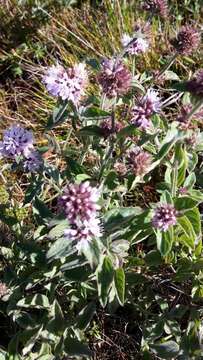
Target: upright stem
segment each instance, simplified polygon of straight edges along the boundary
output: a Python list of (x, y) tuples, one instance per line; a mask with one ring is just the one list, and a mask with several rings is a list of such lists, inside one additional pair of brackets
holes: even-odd
[(176, 195), (177, 187), (178, 171), (178, 166), (177, 161), (175, 161), (173, 170), (172, 171), (172, 197), (175, 197)]
[(101, 169), (98, 178), (99, 182), (100, 181), (103, 175), (103, 173), (108, 164), (109, 160), (111, 157), (114, 147), (114, 139), (113, 139), (115, 128), (115, 112), (114, 108), (113, 108), (111, 116), (111, 130), (112, 134), (109, 138), (109, 144), (106, 153), (102, 162)]

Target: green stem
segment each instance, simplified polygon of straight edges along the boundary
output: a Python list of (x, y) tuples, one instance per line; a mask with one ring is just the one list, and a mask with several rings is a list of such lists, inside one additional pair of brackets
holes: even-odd
[(114, 134), (113, 134), (115, 130), (115, 113), (114, 109), (113, 109), (111, 117), (111, 130), (112, 134), (109, 138), (109, 143), (106, 154), (102, 162), (102, 164), (100, 172), (98, 177), (98, 181), (100, 181), (103, 175), (105, 168), (107, 168), (109, 161), (109, 160), (111, 157), (114, 147)]
[(172, 197), (175, 197), (176, 195), (177, 187), (178, 171), (178, 166), (177, 162), (175, 162), (174, 167), (172, 173)]

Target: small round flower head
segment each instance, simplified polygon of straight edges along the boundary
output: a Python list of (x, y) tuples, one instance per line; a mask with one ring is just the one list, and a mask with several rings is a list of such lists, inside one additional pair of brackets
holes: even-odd
[(128, 69), (122, 62), (121, 60), (111, 59), (112, 60), (106, 59), (105, 59), (102, 64), (102, 69), (99, 74), (98, 77), (98, 81), (101, 86), (104, 93), (109, 98), (113, 98), (113, 97), (127, 93), (130, 88), (131, 84), (132, 78), (131, 72)]
[(177, 221), (177, 212), (174, 206), (170, 204), (159, 204), (155, 210), (155, 212), (152, 221), (153, 226), (158, 229), (165, 232), (166, 231), (167, 231), (170, 226), (176, 225)]
[(193, 95), (202, 98), (203, 96), (203, 69), (201, 69), (194, 78), (190, 80), (185, 83), (186, 91), (190, 92)]
[(42, 166), (43, 165), (43, 161), (39, 153), (40, 152), (35, 151), (31, 151), (26, 157), (23, 163), (23, 167), (25, 171), (31, 172), (35, 172), (39, 170)]
[(114, 165), (114, 169), (117, 173), (118, 175), (123, 176), (127, 173), (127, 169), (125, 164), (121, 162), (116, 162)]
[(111, 119), (107, 119), (105, 120), (101, 123), (100, 129), (101, 127), (103, 134), (103, 136), (106, 138), (110, 136), (111, 134), (119, 132), (122, 128), (122, 124), (118, 122), (116, 122), (113, 131), (112, 128)]
[(188, 193), (188, 189), (185, 187), (180, 187), (179, 190), (178, 189), (180, 195), (186, 195)]
[(93, 215), (89, 221), (85, 220), (81, 222), (82, 221), (77, 221), (71, 225), (69, 229), (65, 230), (64, 234), (67, 238), (68, 240), (73, 241), (77, 241), (76, 247), (79, 253), (85, 248), (87, 248), (92, 239), (96, 237), (97, 238), (101, 237), (102, 235), (99, 219), (94, 216)]
[(25, 129), (19, 126), (15, 125), (13, 126), (12, 126), (4, 132), (3, 139), (0, 143), (0, 155), (8, 158), (15, 159), (16, 156), (20, 156), (22, 155), (27, 156), (30, 152), (33, 147), (33, 141), (34, 141), (33, 137), (32, 132)]
[(88, 220), (87, 221), (91, 220), (91, 218), (95, 216), (96, 212), (100, 208), (97, 202), (99, 198), (99, 192), (97, 188), (94, 188), (89, 185), (89, 182), (85, 182), (80, 184), (71, 184), (66, 187), (63, 194), (60, 199), (60, 205), (67, 217), (70, 223), (74, 223), (78, 219), (82, 221)]
[(47, 68), (45, 74), (42, 79), (49, 93), (54, 96), (59, 96), (61, 89), (61, 88), (64, 84), (66, 75), (66, 71), (65, 70), (61, 65), (57, 64), (58, 65), (52, 65), (52, 66)]
[(171, 42), (174, 47), (178, 53), (184, 55), (188, 55), (195, 51), (199, 46), (200, 42), (200, 36), (199, 32), (192, 26), (190, 25), (186, 25), (182, 27), (179, 32), (176, 39), (173, 39)]
[(149, 170), (150, 166), (152, 162), (152, 158), (150, 154), (138, 147), (135, 147), (135, 148), (129, 151), (129, 160), (131, 164), (131, 168), (135, 176), (144, 176)]
[(153, 14), (155, 15), (159, 15), (164, 18), (166, 18), (168, 14), (168, 4), (167, 0), (145, 0), (145, 1), (142, 7), (143, 7), (144, 10), (148, 11)]
[(161, 107), (161, 100), (158, 94), (158, 92), (152, 89), (148, 89), (146, 94), (143, 98), (139, 100), (138, 104), (133, 107), (131, 111), (132, 111), (132, 114), (131, 123), (142, 130), (146, 130), (146, 129), (150, 128), (151, 123), (150, 118), (154, 113), (158, 113), (160, 111)]
[(87, 86), (88, 78), (87, 72), (85, 68), (85, 64), (79, 63), (67, 69), (67, 71), (59, 64), (51, 66), (52, 67), (48, 68), (43, 78), (43, 82), (44, 82), (48, 91), (54, 96), (60, 96), (64, 100), (70, 100), (76, 105), (78, 104), (84, 94), (86, 86)]
[(123, 36), (121, 40), (122, 44), (126, 51), (125, 52), (132, 55), (138, 55), (138, 54), (146, 52), (149, 46), (148, 42), (145, 38), (136, 36), (136, 35), (131, 37), (127, 34), (123, 34)]
[(142, 101), (146, 106), (147, 112), (151, 114), (154, 113), (158, 113), (160, 111), (161, 107), (161, 100), (159, 95), (158, 92), (153, 89), (148, 89), (147, 92)]

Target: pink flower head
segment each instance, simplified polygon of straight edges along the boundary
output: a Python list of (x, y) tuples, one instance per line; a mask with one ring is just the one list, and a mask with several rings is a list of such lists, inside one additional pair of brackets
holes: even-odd
[(34, 141), (33, 137), (32, 132), (25, 129), (17, 125), (14, 125), (9, 128), (4, 132), (3, 139), (0, 143), (0, 155), (13, 159), (17, 156), (24, 155), (22, 156), (26, 156), (29, 154), (33, 147), (33, 141)]
[(115, 124), (114, 129), (112, 129), (111, 119), (107, 119), (103, 121), (102, 122), (100, 127), (102, 130), (104, 138), (108, 138), (111, 134), (116, 133), (117, 133), (122, 129), (123, 125), (121, 123), (117, 122)]
[(171, 42), (174, 47), (179, 54), (188, 55), (190, 54), (198, 48), (200, 43), (201, 39), (200, 33), (194, 27), (190, 25), (184, 25), (186, 26), (182, 26), (177, 36), (177, 38), (172, 40)]
[(126, 50), (126, 53), (133, 55), (138, 55), (138, 54), (146, 52), (149, 46), (148, 41), (144, 38), (140, 36), (139, 38), (136, 34), (132, 37), (127, 34), (123, 34), (123, 36), (121, 40), (122, 44)]
[(67, 69), (67, 71), (59, 64), (51, 66), (52, 67), (48, 68), (43, 78), (43, 82), (44, 82), (48, 91), (54, 96), (60, 96), (63, 100), (67, 100), (71, 101), (76, 105), (78, 104), (85, 92), (85, 89), (87, 85), (88, 79), (87, 72), (85, 68), (85, 64), (79, 63)]
[(102, 63), (102, 69), (99, 74), (98, 77), (98, 81), (101, 86), (103, 91), (106, 95), (108, 98), (112, 98), (118, 95), (122, 95), (128, 92), (129, 88), (130, 89), (132, 78), (131, 72), (128, 69), (122, 62), (121, 60), (113, 59), (105, 59)]
[(154, 113), (158, 113), (160, 111), (161, 107), (161, 100), (159, 96), (158, 92), (153, 89), (148, 89), (147, 92), (142, 101), (145, 105), (148, 113), (150, 112), (151, 114)]
[(60, 204), (66, 215), (70, 223), (75, 223), (78, 219), (82, 221), (87, 221), (91, 220), (91, 218), (95, 216), (97, 210), (101, 209), (97, 203), (99, 196), (99, 192), (97, 188), (94, 188), (89, 185), (89, 182), (85, 182), (80, 184), (69, 184), (64, 191), (64, 192), (60, 199)]
[(154, 113), (158, 113), (160, 111), (161, 107), (161, 100), (158, 94), (158, 92), (152, 89), (148, 89), (146, 94), (143, 98), (139, 100), (138, 104), (133, 107), (131, 111), (132, 111), (132, 114), (131, 123), (142, 130), (146, 130), (146, 129), (150, 128), (151, 122), (150, 118)]
[(143, 5), (143, 9), (150, 12), (151, 13), (155, 15), (157, 14), (158, 15), (162, 16), (163, 18), (167, 17), (168, 13), (168, 5), (167, 0), (145, 0), (145, 1)]
[(144, 176), (148, 171), (152, 162), (152, 159), (151, 154), (150, 154), (147, 152), (142, 150), (142, 148), (136, 147), (134, 149), (130, 150), (128, 155), (130, 164), (131, 164), (131, 168), (135, 176)]
[(97, 217), (93, 216), (90, 221), (84, 220), (86, 221), (78, 221), (75, 223), (71, 224), (70, 228), (66, 230), (65, 230), (64, 234), (67, 238), (69, 240), (73, 241), (77, 241), (77, 243), (76, 247), (79, 253), (84, 249), (87, 248), (92, 239), (96, 237), (97, 238), (101, 237), (102, 235), (99, 219)]
[(159, 204), (155, 210), (154, 216), (152, 220), (152, 223), (154, 227), (162, 231), (167, 231), (170, 226), (172, 226), (176, 225), (177, 221), (177, 212), (174, 206), (170, 204)]

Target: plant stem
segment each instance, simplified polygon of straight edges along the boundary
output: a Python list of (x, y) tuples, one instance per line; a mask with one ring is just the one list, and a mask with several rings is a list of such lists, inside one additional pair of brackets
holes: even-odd
[(110, 158), (114, 148), (114, 139), (113, 134), (115, 130), (115, 111), (113, 107), (111, 118), (111, 131), (112, 135), (109, 138), (109, 145), (107, 149), (106, 154), (102, 162), (102, 164), (100, 172), (98, 177), (98, 181), (100, 181), (103, 175), (103, 173), (108, 164)]
[(175, 161), (173, 170), (172, 171), (172, 197), (175, 197), (176, 196), (177, 186), (178, 170), (178, 165), (176, 161)]

